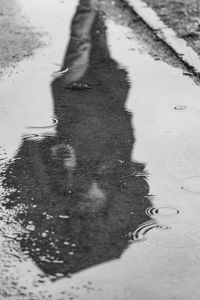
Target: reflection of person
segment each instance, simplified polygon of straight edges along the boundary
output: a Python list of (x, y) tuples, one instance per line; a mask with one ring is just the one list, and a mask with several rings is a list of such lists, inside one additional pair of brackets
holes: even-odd
[[(144, 174), (144, 165), (131, 161), (131, 154), (134, 141), (133, 130), (131, 124), (131, 116), (124, 107), (129, 87), (125, 70), (120, 69), (116, 62), (111, 59), (106, 42), (106, 30), (101, 17), (95, 10), (86, 31), (90, 36), (89, 43), (90, 52), (82, 71), (76, 76), (76, 66), (82, 64), (76, 63), (75, 56), (79, 61), (79, 47), (76, 54), (70, 41), (63, 64), (63, 71), (68, 65), (72, 70), (73, 77), (66, 73), (60, 76), (52, 82), (52, 86), (56, 115), (59, 120), (56, 137), (45, 137), (39, 141), (25, 140), (18, 154), (18, 159), (8, 168), (5, 186), (17, 189), (10, 197), (19, 203), (21, 201), (27, 208), (24, 215), (20, 215), (21, 221), (25, 226), (30, 219), (35, 229), (26, 236), (22, 237), (21, 245), (44, 271), (49, 274), (76, 272), (80, 270), (104, 261), (119, 257), (128, 244), (128, 233), (133, 231), (142, 223), (150, 219), (145, 214), (145, 209), (151, 205), (148, 199), (148, 186)], [(78, 30), (84, 31), (84, 18), (80, 18), (83, 10), (79, 7), (72, 24), (72, 32)], [(88, 2), (82, 0), (80, 4)], [(81, 20), (79, 29), (79, 19)]]
[(91, 47), (91, 32), (93, 24), (97, 14), (98, 8), (98, 0), (80, 0), (78, 7), (72, 22), (71, 31), (71, 36), (70, 41), (68, 47), (67, 55), (65, 57), (62, 70), (68, 69), (64, 77), (67, 84), (76, 81), (82, 77), (87, 69), (89, 62)]
[[(70, 186), (66, 184), (66, 189), (79, 189), (84, 205), (89, 209), (95, 205), (100, 206), (105, 199), (105, 195), (100, 188), (97, 178), (101, 177), (100, 174), (104, 174), (115, 173), (115, 178), (120, 170), (127, 168), (125, 173), (130, 172), (131, 151), (134, 140), (133, 131), (131, 124), (131, 115), (125, 110), (124, 105), (127, 95), (129, 87), (125, 70), (120, 69), (117, 63), (111, 59), (109, 51), (107, 47), (105, 26), (100, 15), (96, 13), (93, 23), (88, 34), (90, 37), (90, 50), (89, 61), (85, 61), (84, 73), (82, 77), (77, 76), (77, 80), (72, 82), (71, 77), (66, 73), (53, 81), (52, 85), (55, 107), (55, 113), (59, 120), (59, 124), (57, 129), (58, 137), (60, 141), (53, 147), (54, 159), (60, 159), (60, 154), (68, 156), (66, 168), (71, 175)], [(70, 41), (64, 60), (63, 69), (70, 65), (74, 75), (74, 68), (73, 70), (74, 57), (78, 57), (79, 62), (79, 48), (76, 49), (75, 53)], [(68, 167), (69, 161), (69, 151), (65, 150), (70, 146), (73, 151), (73, 161), (76, 166), (76, 173)], [(80, 6), (77, 11), (81, 14)], [(79, 19), (76, 13), (75, 20)], [(83, 28), (83, 22), (79, 25)], [(77, 22), (71, 24), (75, 24), (77, 29)]]

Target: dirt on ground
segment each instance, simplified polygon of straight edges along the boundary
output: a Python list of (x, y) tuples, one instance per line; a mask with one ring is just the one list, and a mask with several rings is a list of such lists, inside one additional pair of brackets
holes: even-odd
[(189, 46), (190, 46), (200, 55), (200, 0), (144, 0), (150, 7), (154, 9), (165, 24), (174, 29), (178, 37), (184, 38), (187, 42)]
[(30, 26), (24, 16), (22, 15), (20, 6), (16, 2), (12, 0), (6, 1), (8, 0), (0, 0), (0, 33), (1, 31), (0, 40), (0, 74), (2, 71), (2, 69), (10, 65), (14, 65), (25, 57), (32, 55), (35, 49), (41, 46), (40, 35), (42, 34), (37, 33), (35, 29)]

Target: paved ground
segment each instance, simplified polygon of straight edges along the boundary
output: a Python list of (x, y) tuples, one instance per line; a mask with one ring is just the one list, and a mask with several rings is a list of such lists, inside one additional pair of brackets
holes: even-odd
[(156, 0), (145, 0), (146, 3), (155, 10), (162, 20), (170, 27), (174, 29), (178, 36), (184, 38), (193, 49), (200, 55), (200, 1), (196, 0), (168, 0), (164, 1)]
[[(5, 16), (10, 10), (2, 16), (7, 28), (19, 28), (18, 38), (14, 50), (18, 59), (6, 55), (1, 66), (8, 66), (0, 81), (1, 104), (0, 115), (1, 122), (0, 139), (1, 194), (0, 201), (0, 257), (1, 261), (0, 284), (0, 300), (41, 300), (45, 299), (68, 300), (78, 299), (85, 300), (95, 299), (116, 300), (172, 300), (196, 300), (200, 298), (199, 286), (200, 262), (199, 175), (200, 115), (199, 88), (192, 77), (187, 76), (187, 69), (172, 51), (121, 1), (101, 1), (100, 13), (90, 8), (76, 10), (79, 1), (48, 0), (48, 7), (45, 0), (18, 0), (20, 10), (12, 3), (15, 18)], [(7, 47), (9, 43), (6, 34), (2, 43)], [(11, 33), (12, 44), (16, 41)], [(84, 1), (92, 4), (96, 1)]]
[(40, 34), (35, 31), (30, 25), (28, 20), (20, 13), (20, 7), (15, 1), (11, 0), (12, 1), (0, 0), (0, 26), (1, 30), (0, 43), (1, 44), (0, 51), (0, 68), (2, 73), (2, 69), (12, 64), (14, 66), (15, 63), (18, 62), (24, 58), (33, 54), (34, 50), (40, 46), (41, 46), (41, 42), (39, 38)]

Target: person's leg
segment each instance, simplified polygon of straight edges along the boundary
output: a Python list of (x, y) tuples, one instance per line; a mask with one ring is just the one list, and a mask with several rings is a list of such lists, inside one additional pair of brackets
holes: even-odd
[(85, 73), (88, 67), (89, 63), (89, 59), (91, 48), (91, 31), (97, 14), (98, 8), (98, 0), (80, 0), (77, 10), (74, 17), (72, 21), (71, 32), (71, 38), (69, 43), (64, 61), (62, 70), (69, 68), (68, 69), (64, 76), (64, 80), (66, 85), (70, 84), (77, 81), (81, 79)]

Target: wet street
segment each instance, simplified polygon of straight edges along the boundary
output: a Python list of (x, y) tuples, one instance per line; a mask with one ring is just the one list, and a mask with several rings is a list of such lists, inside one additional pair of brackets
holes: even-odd
[(30, 35), (27, 40), (35, 49), (14, 65), (8, 65), (2, 69), (0, 80), (1, 107), (0, 112), (1, 125), (0, 134), (0, 258), (0, 300), (55, 300), (103, 300), (172, 300), (199, 300), (200, 260), (200, 95), (199, 79), (194, 76), (180, 58), (122, 1), (66, 0), (48, 0), (48, 5), (46, 0), (17, 0), (21, 14), (25, 18)]

